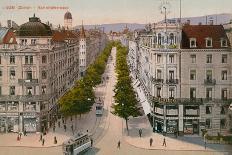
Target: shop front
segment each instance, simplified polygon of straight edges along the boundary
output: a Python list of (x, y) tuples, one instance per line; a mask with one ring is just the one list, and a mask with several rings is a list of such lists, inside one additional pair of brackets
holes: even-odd
[(198, 119), (185, 119), (184, 122), (184, 134), (199, 134), (199, 123)]
[(173, 134), (178, 131), (178, 120), (167, 120), (167, 133), (172, 134)]
[(164, 124), (163, 119), (162, 119), (155, 117), (155, 131), (159, 133), (162, 133), (164, 130)]
[(24, 130), (26, 130), (28, 132), (35, 132), (37, 131), (38, 121), (38, 117), (36, 117), (36, 113), (24, 113), (23, 116), (23, 124)]
[(19, 114), (17, 113), (0, 113), (0, 131), (1, 133), (14, 132), (18, 132), (19, 130)]

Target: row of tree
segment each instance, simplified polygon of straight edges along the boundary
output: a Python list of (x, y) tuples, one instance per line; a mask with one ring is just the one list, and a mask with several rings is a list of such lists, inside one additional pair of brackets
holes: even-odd
[(95, 96), (93, 88), (97, 85), (101, 83), (101, 77), (105, 70), (107, 61), (109, 56), (111, 52), (111, 50), (114, 44), (113, 42), (109, 42), (106, 46), (105, 48), (96, 59), (87, 69), (85, 75), (81, 79), (76, 82), (75, 86), (71, 89), (64, 95), (60, 98), (59, 103), (59, 109), (62, 115), (66, 117), (71, 116), (75, 116), (79, 115), (81, 117), (82, 114), (88, 113), (91, 109), (95, 101)]
[(129, 117), (136, 117), (140, 115), (139, 109), (138, 106), (138, 100), (137, 100), (135, 92), (132, 86), (132, 81), (130, 76), (129, 69), (127, 62), (127, 60), (128, 48), (125, 47), (121, 45), (122, 44), (118, 42), (116, 43), (115, 44), (117, 49), (116, 58), (116, 67), (117, 79), (117, 83), (115, 86), (114, 90), (115, 94), (114, 99), (115, 97), (115, 103), (112, 107), (113, 109), (112, 113), (126, 120), (126, 127), (129, 135), (128, 123)]

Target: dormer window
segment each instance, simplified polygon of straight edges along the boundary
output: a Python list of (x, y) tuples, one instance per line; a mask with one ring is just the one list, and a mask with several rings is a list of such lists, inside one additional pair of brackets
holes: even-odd
[(206, 47), (212, 47), (212, 38), (206, 38)]
[(190, 48), (195, 48), (196, 46), (196, 38), (190, 38)]
[(221, 41), (221, 47), (227, 47), (227, 40), (224, 38), (222, 38)]

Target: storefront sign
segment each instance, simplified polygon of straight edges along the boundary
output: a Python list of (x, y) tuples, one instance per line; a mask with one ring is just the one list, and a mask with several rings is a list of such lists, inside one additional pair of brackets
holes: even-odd
[(25, 118), (35, 118), (36, 117), (36, 113), (24, 113), (23, 116)]

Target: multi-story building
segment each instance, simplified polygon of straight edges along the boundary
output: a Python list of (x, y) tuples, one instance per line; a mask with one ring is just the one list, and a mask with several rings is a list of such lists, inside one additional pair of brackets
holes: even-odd
[[(85, 46), (81, 48), (83, 35), (79, 32), (64, 30), (54, 30), (53, 32), (49, 26), (41, 22), (39, 18), (34, 16), (34, 17), (29, 18), (29, 22), (21, 25), (15, 34), (11, 29), (1, 27), (0, 30), (0, 132), (16, 132), (20, 131), (35, 132), (40, 131), (50, 126), (58, 109), (57, 102), (60, 97), (69, 89), (73, 86), (76, 80), (81, 77), (79, 69), (81, 65), (81, 52), (83, 52), (83, 48), (89, 47), (92, 50), (85, 49), (86, 53), (90, 52), (95, 56), (103, 49), (107, 40), (105, 36), (102, 32), (98, 31), (99, 35), (96, 40), (89, 36), (94, 41), (100, 41), (96, 44), (91, 42), (86, 42)], [(85, 68), (97, 57), (87, 57), (86, 56), (86, 61), (90, 63), (86, 64)]]
[[(150, 103), (152, 120), (154, 129), (159, 132), (173, 133), (178, 130), (180, 134), (201, 134), (201, 130), (207, 130), (209, 134), (215, 135), (218, 133), (227, 134), (230, 128), (228, 124), (231, 118), (228, 117), (228, 107), (232, 98), (231, 59), (232, 57), (230, 44), (225, 31), (222, 25), (190, 25), (189, 21), (186, 25), (181, 25), (172, 21), (167, 22), (163, 22), (155, 24), (144, 32), (139, 35), (138, 51), (136, 51), (138, 67), (137, 77), (139, 78), (144, 91)], [(136, 42), (131, 43), (129, 49), (134, 49)], [(129, 57), (132, 52), (129, 51)]]

